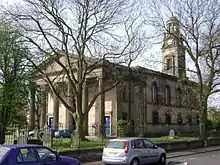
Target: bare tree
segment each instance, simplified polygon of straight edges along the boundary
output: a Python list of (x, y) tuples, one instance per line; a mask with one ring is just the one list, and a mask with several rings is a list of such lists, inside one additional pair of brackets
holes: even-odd
[[(76, 122), (77, 130), (80, 141), (86, 137), (83, 131), (83, 123), (86, 116), (98, 97), (116, 86), (119, 81), (114, 69), (115, 65), (111, 65), (111, 62), (120, 63), (124, 62), (137, 52), (140, 54), (144, 47), (144, 41), (142, 28), (141, 24), (143, 23), (142, 14), (142, 10), (139, 4), (141, 1), (129, 0), (131, 1), (117, 0), (63, 0), (22, 0), (22, 6), (14, 5), (12, 9), (3, 11), (24, 31), (23, 36), (28, 44), (33, 50), (35, 56), (28, 57), (36, 69), (38, 73), (49, 85), (51, 90), (58, 99), (72, 114)], [(82, 105), (83, 95), (83, 88), (88, 77), (94, 76), (95, 70), (99, 77), (107, 76), (99, 74), (104, 72), (97, 72), (98, 69), (104, 67), (109, 71), (108, 79), (111, 79), (112, 85), (97, 92), (89, 102), (84, 106)], [(57, 83), (62, 81), (67, 82), (70, 86), (70, 93), (63, 98), (61, 91), (56, 88)], [(42, 67), (48, 63), (51, 64), (51, 60), (55, 61), (56, 65), (49, 66), (52, 72), (57, 74), (55, 77), (50, 75), (47, 68)], [(40, 65), (37, 65), (46, 59), (48, 59)], [(74, 101), (75, 106), (72, 105)], [(102, 118), (102, 124), (104, 123)]]
[(183, 41), (187, 54), (190, 59), (190, 65), (194, 67), (186, 69), (192, 76), (193, 74), (194, 80), (198, 83), (193, 85), (191, 92), (195, 93), (199, 101), (200, 117), (200, 135), (202, 139), (207, 139), (207, 128), (206, 124), (207, 120), (207, 115), (208, 99), (214, 94), (220, 92), (219, 74), (220, 72), (220, 57), (219, 46), (220, 42), (219, 38), (220, 30), (220, 2), (217, 0), (184, 0), (166, 1), (156, 0), (150, 2), (150, 11), (148, 19), (148, 23), (154, 27), (157, 32), (157, 37), (159, 36), (158, 33), (165, 30), (168, 33), (170, 33), (165, 21), (173, 14), (178, 20), (180, 25), (181, 35), (171, 34), (177, 39)]

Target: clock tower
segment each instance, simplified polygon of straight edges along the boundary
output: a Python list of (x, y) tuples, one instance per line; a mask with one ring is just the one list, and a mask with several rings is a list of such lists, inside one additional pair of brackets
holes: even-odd
[(180, 28), (178, 19), (174, 16), (172, 16), (166, 23), (166, 33), (164, 33), (164, 37), (162, 49), (163, 61), (163, 73), (164, 73), (175, 76), (181, 78), (185, 78), (186, 76), (185, 56), (185, 48), (181, 39)]

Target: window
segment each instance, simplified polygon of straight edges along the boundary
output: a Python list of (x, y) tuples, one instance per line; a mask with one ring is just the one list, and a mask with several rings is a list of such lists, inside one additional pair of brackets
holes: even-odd
[(24, 162), (26, 163), (30, 162), (28, 163), (33, 162), (37, 162), (37, 160), (35, 152), (32, 148), (23, 148), (22, 150), (21, 148), (17, 157), (17, 162), (20, 163)]
[(51, 151), (49, 149), (45, 148), (39, 148), (38, 147), (37, 152), (41, 160), (42, 161), (47, 162), (56, 161), (57, 159), (56, 155)]
[(128, 93), (129, 95), (128, 91), (128, 88), (126, 84), (123, 88), (122, 93), (122, 101), (128, 101), (128, 96), (129, 98)]
[(145, 147), (148, 148), (153, 148), (154, 146), (155, 145), (151, 142), (147, 140), (143, 140), (144, 142)]
[(177, 90), (176, 101), (178, 106), (181, 106), (182, 102), (182, 92), (180, 88), (177, 88)]
[(105, 148), (119, 149), (124, 149), (125, 147), (125, 145), (126, 141), (109, 141), (109, 142), (106, 146)]
[(172, 24), (170, 23), (168, 23), (168, 31), (169, 33), (172, 29), (171, 30)]
[(158, 88), (156, 83), (154, 82), (152, 85), (152, 102), (154, 103), (158, 103)]
[(166, 105), (170, 105), (170, 88), (171, 87), (167, 86), (165, 88), (165, 103)]
[(196, 121), (198, 125), (200, 122), (200, 118), (198, 113), (196, 116)]
[(152, 124), (158, 124), (159, 122), (159, 113), (157, 111), (153, 111), (155, 112), (152, 112)]
[(0, 147), (0, 161), (2, 158), (3, 157), (7, 154), (10, 149), (5, 147)]
[(51, 128), (53, 125), (53, 117), (49, 117), (49, 127)]
[(168, 112), (166, 112), (165, 115), (165, 124), (169, 124), (167, 125), (171, 124), (171, 114)]
[(122, 112), (122, 120), (127, 120), (127, 113), (126, 112)]
[(145, 146), (143, 140), (139, 139), (135, 140), (131, 142), (132, 148), (136, 149), (140, 149), (145, 148)]
[(168, 70), (172, 68), (172, 59), (170, 58), (166, 60), (166, 69)]
[(187, 115), (187, 124), (192, 124), (192, 116), (191, 115)]
[(181, 113), (178, 113), (177, 116), (177, 124), (182, 124), (182, 117)]

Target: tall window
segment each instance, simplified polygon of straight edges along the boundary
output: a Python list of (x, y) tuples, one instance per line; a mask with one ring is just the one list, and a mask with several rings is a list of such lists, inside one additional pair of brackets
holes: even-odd
[(178, 106), (181, 106), (182, 102), (182, 92), (180, 88), (177, 88), (176, 101)]
[(177, 116), (177, 124), (182, 124), (183, 120), (182, 122), (182, 117), (181, 113), (178, 113)]
[(159, 124), (159, 113), (157, 111), (153, 111), (152, 114), (152, 124), (155, 124), (153, 125), (158, 124)]
[(152, 85), (152, 102), (154, 103), (158, 103), (158, 87), (155, 81)]
[(171, 93), (170, 95), (171, 91), (170, 93), (170, 88), (171, 87), (167, 86), (165, 88), (165, 103), (166, 105), (170, 105), (170, 101)]
[(172, 59), (170, 58), (166, 60), (166, 68), (168, 71), (171, 67), (172, 69)]
[(187, 115), (187, 124), (192, 124), (192, 116), (191, 115)]
[(198, 125), (200, 122), (200, 117), (198, 113), (196, 116), (196, 121)]
[(123, 88), (122, 95), (122, 100), (124, 101), (128, 101), (128, 88), (126, 84)]
[(166, 112), (165, 115), (165, 124), (169, 124), (167, 125), (171, 124), (171, 114), (168, 112)]

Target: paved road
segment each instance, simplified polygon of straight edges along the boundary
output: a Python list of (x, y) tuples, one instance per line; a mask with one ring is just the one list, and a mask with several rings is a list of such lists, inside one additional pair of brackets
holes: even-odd
[[(220, 161), (220, 151), (212, 151), (214, 152), (210, 152), (198, 154), (186, 156), (182, 156), (174, 158), (168, 159), (167, 161), (167, 165), (199, 165), (218, 165)], [(101, 165), (101, 162), (89, 162), (91, 163), (86, 163), (82, 165)]]
[(199, 154), (187, 156), (183, 156), (167, 160), (172, 164), (171, 162), (188, 162), (184, 164), (183, 163), (180, 165), (216, 165), (220, 164), (220, 151), (213, 151), (215, 152), (210, 152)]

